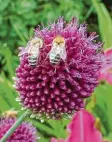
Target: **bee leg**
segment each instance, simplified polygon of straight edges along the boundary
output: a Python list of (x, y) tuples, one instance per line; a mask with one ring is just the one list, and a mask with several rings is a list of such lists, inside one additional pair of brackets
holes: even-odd
[[(65, 63), (65, 70), (70, 73), (69, 67), (68, 66), (66, 62)], [(70, 65), (70, 64), (69, 63), (69, 65)]]
[(69, 73), (70, 72), (68, 68), (66, 68), (66, 71)]
[(56, 74), (56, 69), (55, 67), (54, 73)]
[(69, 74), (70, 72), (70, 71), (68, 67), (66, 67), (66, 70)]
[(48, 53), (45, 59), (46, 62), (47, 58), (49, 58), (49, 54), (51, 53)]

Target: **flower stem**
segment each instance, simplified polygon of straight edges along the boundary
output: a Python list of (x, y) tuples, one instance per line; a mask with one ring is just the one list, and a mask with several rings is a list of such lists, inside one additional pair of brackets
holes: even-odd
[(31, 112), (27, 111), (26, 112), (21, 115), (21, 116), (14, 124), (6, 133), (2, 138), (0, 141), (1, 142), (6, 142), (6, 140), (9, 139), (7, 138), (11, 136), (16, 129), (23, 121), (26, 117), (30, 115), (30, 113)]

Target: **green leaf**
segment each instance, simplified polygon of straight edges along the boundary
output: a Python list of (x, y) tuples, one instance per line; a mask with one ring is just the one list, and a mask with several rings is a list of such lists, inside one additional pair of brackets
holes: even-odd
[(49, 120), (49, 125), (50, 123), (53, 128), (54, 133), (56, 134), (57, 138), (66, 138), (67, 137), (66, 128), (67, 125), (70, 120), (68, 119), (69, 120), (63, 119), (59, 120)]
[(46, 133), (48, 135), (56, 136), (56, 135), (53, 129), (49, 127), (43, 123), (42, 123), (39, 121), (33, 119), (32, 122), (32, 124), (36, 127), (37, 127), (38, 130), (43, 131), (43, 133)]
[(112, 47), (112, 20), (110, 15), (104, 4), (102, 3), (98, 0), (92, 0), (92, 2), (96, 10), (98, 17), (99, 26), (102, 39), (105, 44), (104, 43), (104, 48), (106, 49)]
[(107, 134), (109, 131), (112, 131), (112, 86), (108, 84), (104, 84), (106, 85), (100, 85), (100, 86), (96, 88), (95, 92), (96, 98), (96, 108), (95, 110), (97, 115), (101, 118), (102, 122), (103, 123), (106, 130), (107, 130)]
[[(15, 92), (14, 91), (13, 87), (12, 86), (12, 82), (8, 81), (5, 76), (3, 72), (2, 71), (1, 77), (1, 81), (2, 79), (0, 89), (2, 90), (2, 94), (1, 92), (0, 94), (4, 100), (10, 107), (10, 108), (14, 108), (16, 110), (20, 109), (20, 104), (19, 106), (18, 102), (15, 101), (16, 97), (17, 97)], [(4, 103), (3, 107), (5, 105)]]
[(14, 76), (14, 72), (12, 66), (12, 54), (8, 47), (4, 48), (1, 48), (0, 53), (1, 54), (3, 55), (6, 61), (6, 65), (8, 72), (9, 70), (10, 77)]
[(4, 9), (9, 5), (10, 1), (11, 0), (3, 0), (5, 1), (1, 0), (0, 1), (0, 11), (6, 10)]
[(0, 113), (4, 113), (2, 112), (9, 110), (10, 108), (10, 107), (7, 103), (3, 98), (0, 92)]

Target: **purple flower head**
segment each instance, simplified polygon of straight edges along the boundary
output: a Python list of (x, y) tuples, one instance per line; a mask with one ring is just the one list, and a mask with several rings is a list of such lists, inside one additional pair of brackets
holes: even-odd
[[(101, 67), (102, 63), (103, 52), (102, 47), (102, 43), (96, 43), (94, 39), (97, 37), (96, 33), (92, 33), (88, 36), (86, 29), (86, 25), (84, 24), (79, 25), (77, 19), (73, 18), (67, 25), (63, 18), (59, 18), (57, 22), (49, 25), (48, 28), (42, 28), (44, 29), (36, 28), (35, 33), (34, 39), (40, 38), (43, 43), (38, 51), (38, 57), (37, 54), (37, 49), (33, 55), (33, 50), (34, 46), (31, 45), (32, 41), (28, 44), (26, 48), (21, 50), (20, 54), (20, 64), (16, 71), (16, 77), (17, 75), (15, 86), (16, 90), (19, 92), (19, 96), (21, 104), (26, 108), (32, 110), (36, 117), (46, 117), (56, 119), (61, 117), (64, 115), (72, 114), (79, 109), (84, 107), (84, 98), (88, 98), (92, 93), (94, 89), (98, 84), (99, 71)], [(28, 49), (32, 49), (32, 56), (30, 56), (31, 50)], [(39, 40), (36, 44), (38, 44)]]
[[(36, 142), (36, 137), (37, 139), (36, 134), (36, 130), (31, 124), (24, 122), (14, 131), (14, 132), (8, 139), (6, 142), (20, 142), (18, 141), (25, 142)], [(0, 139), (2, 138), (5, 133), (9, 130), (11, 126), (15, 123), (16, 119), (12, 118), (3, 118), (5, 119), (1, 119), (0, 122)]]

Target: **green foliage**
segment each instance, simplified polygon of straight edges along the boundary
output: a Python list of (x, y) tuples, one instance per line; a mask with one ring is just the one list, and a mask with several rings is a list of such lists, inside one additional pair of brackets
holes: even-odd
[(112, 94), (112, 85), (110, 85), (106, 83), (102, 84), (100, 84), (99, 87), (96, 88), (94, 93), (92, 97), (91, 98), (90, 104), (89, 102), (86, 108), (89, 111), (95, 115), (95, 116), (100, 118), (101, 122), (101, 126), (102, 132), (104, 136), (110, 138), (111, 141), (112, 139), (111, 140), (112, 134), (112, 132), (111, 134), (112, 130), (112, 100), (111, 102)]
[[(54, 21), (60, 16), (64, 16), (68, 22), (73, 16), (76, 16), (81, 22), (86, 20), (89, 25), (89, 31), (95, 31), (100, 33), (102, 41), (105, 42), (105, 49), (111, 47), (112, 47), (112, 20), (110, 15), (105, 5), (97, 0), (66, 0), (21, 0), (23, 1), (17, 0), (3, 0), (5, 1), (0, 0), (0, 58), (0, 114), (7, 110), (12, 109), (18, 110), (20, 115), (23, 113), (20, 108), (20, 105), (14, 99), (19, 95), (15, 91), (13, 87), (13, 82), (12, 78), (15, 74), (15, 70), (19, 63), (19, 60), (17, 56), (18, 52), (18, 46), (25, 46), (27, 41), (29, 37), (33, 35), (34, 29), (39, 24), (44, 23), (46, 26), (49, 21)], [(97, 117), (101, 118), (102, 129), (103, 135), (107, 138), (112, 139), (112, 115), (111, 111), (112, 105), (111, 101), (112, 99), (112, 86), (107, 84), (99, 86), (95, 91), (94, 96), (89, 99), (90, 103), (88, 103), (87, 108), (90, 111)], [(67, 137), (66, 127), (70, 120), (62, 119), (61, 121), (49, 120), (42, 123), (39, 120), (31, 119), (29, 120), (38, 128), (38, 132), (41, 138), (38, 142), (48, 142), (51, 137), (63, 138)], [(98, 19), (98, 25), (97, 22), (97, 17)]]
[(0, 37), (3, 44), (6, 40), (8, 45), (11, 49), (13, 52), (13, 49), (19, 45), (25, 45), (26, 41), (31, 36), (32, 36), (34, 28), (39, 24), (43, 22), (45, 24), (49, 23), (47, 22), (49, 21), (53, 21), (57, 19), (60, 15), (62, 15), (66, 17), (66, 20), (68, 20), (75, 15), (77, 17), (78, 17), (82, 18), (83, 6), (83, 2), (82, 4), (81, 0), (70, 0), (72, 1), (67, 0), (63, 0), (61, 1), (57, 0), (53, 1), (47, 0), (43, 1), (39, 0), (38, 1), (34, 0), (21, 0), (23, 1), (17, 0), (16, 1), (10, 0), (5, 0), (3, 3), (2, 0), (0, 2), (1, 9), (0, 10), (1, 11), (0, 18)]
[(101, 85), (95, 90), (96, 98), (96, 102), (95, 111), (97, 115), (101, 118), (102, 124), (104, 124), (105, 129), (107, 134), (112, 131), (112, 120), (111, 122), (112, 118), (112, 112), (111, 114), (112, 110), (111, 111), (112, 107), (111, 96), (112, 90), (112, 86), (108, 84), (104, 84), (106, 85)]
[(105, 49), (110, 48), (112, 48), (112, 20), (110, 15), (104, 4), (97, 0), (92, 0), (94, 6), (97, 12), (98, 17), (99, 27), (102, 39), (104, 42), (105, 43), (104, 46)]

